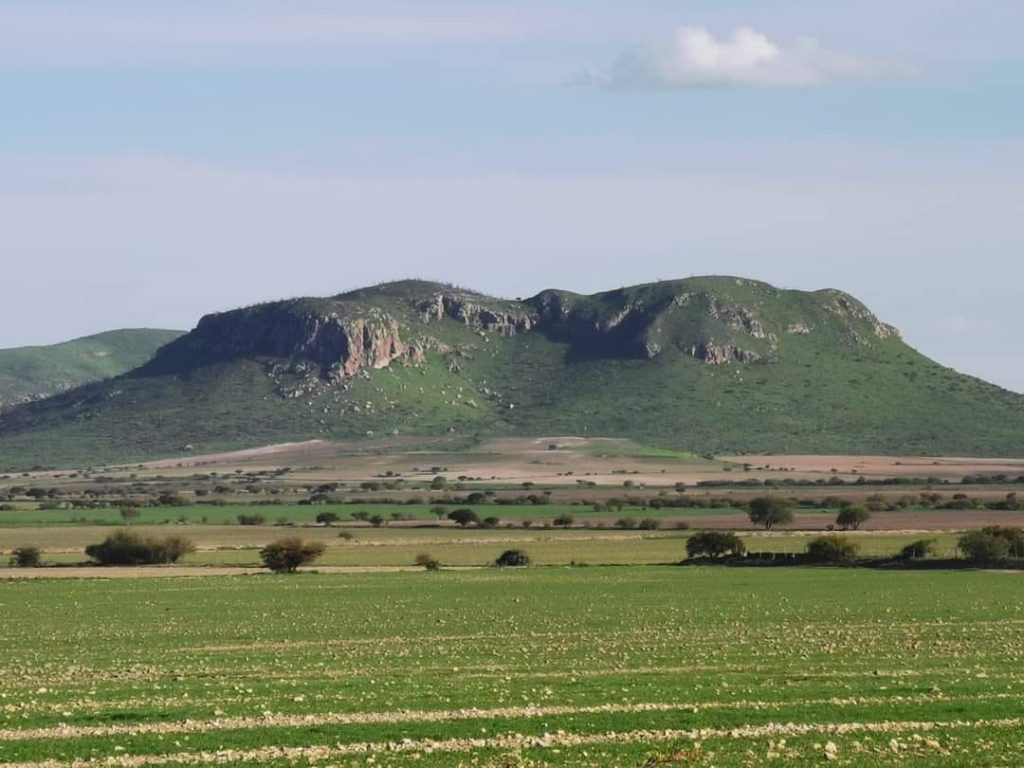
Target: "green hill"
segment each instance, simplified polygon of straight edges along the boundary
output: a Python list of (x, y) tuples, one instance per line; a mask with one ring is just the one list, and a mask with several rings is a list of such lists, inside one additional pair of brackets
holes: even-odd
[(180, 336), (180, 331), (141, 329), (126, 329), (103, 333), (49, 346), (36, 346), (0, 350), (0, 408), (41, 399), (84, 384), (120, 375), (143, 364), (152, 358), (158, 348)]
[(406, 280), (331, 297), (288, 300), (203, 317), (195, 330), (162, 348), (152, 362), (127, 375), (0, 414), (0, 466), (96, 463), (215, 451), (312, 438), (347, 439), (372, 435), (453, 435), (466, 441), (494, 435), (578, 435), (631, 437), (650, 444), (699, 451), (985, 455), (1024, 455), (1024, 397), (940, 366), (912, 349), (858, 301), (840, 291), (792, 292), (737, 277), (707, 277), (648, 284), (590, 296), (550, 290), (523, 301), (502, 300), (436, 283)]

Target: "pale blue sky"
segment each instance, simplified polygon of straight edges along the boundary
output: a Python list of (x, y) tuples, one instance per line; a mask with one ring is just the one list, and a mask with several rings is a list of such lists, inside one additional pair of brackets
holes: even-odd
[(1018, 354), (1018, 287), (1024, 277), (1024, 47), (1024, 4), (1007, 0), (905, 2), (570, 0), (502, 2), (223, 2), (3, 0), (0, 5), (0, 259), (5, 288), (0, 306), (0, 346), (44, 343), (120, 326), (190, 327), (205, 312), (287, 295), (332, 293), (363, 284), (410, 275), (452, 281), (504, 295), (526, 295), (554, 285), (586, 292), (654, 279), (709, 273), (743, 274), (796, 288), (839, 287), (858, 295), (918, 347), (942, 362), (1024, 392), (1024, 358)]

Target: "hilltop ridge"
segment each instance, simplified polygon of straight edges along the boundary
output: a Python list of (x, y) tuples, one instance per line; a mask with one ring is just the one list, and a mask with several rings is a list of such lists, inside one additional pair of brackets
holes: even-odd
[(0, 417), (0, 465), (28, 461), (65, 462), (90, 450), (100, 460), (159, 458), (187, 450), (218, 451), (303, 439), (345, 439), (385, 435), (440, 435), (471, 442), (490, 436), (564, 434), (629, 437), (651, 444), (698, 451), (998, 455), (1024, 455), (1024, 397), (937, 365), (905, 344), (896, 329), (878, 319), (862, 302), (839, 290), (795, 291), (737, 277), (709, 276), (651, 283), (586, 295), (551, 288), (526, 299), (498, 298), (450, 285), (417, 280), (399, 281), (328, 296), (270, 302), (202, 317), (195, 329), (161, 348), (152, 360), (129, 374), (12, 410)]

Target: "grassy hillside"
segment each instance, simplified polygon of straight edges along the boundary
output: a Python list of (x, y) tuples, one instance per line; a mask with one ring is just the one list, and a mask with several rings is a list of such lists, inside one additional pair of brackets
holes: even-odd
[[(985, 455), (1024, 455), (1024, 397), (941, 367), (910, 348), (860, 304), (838, 292), (782, 292), (764, 284), (723, 278), (702, 278), (633, 288), (590, 297), (545, 294), (525, 302), (501, 302), (462, 292), (440, 318), (424, 309), (436, 293), (455, 290), (426, 283), (393, 284), (340, 297), (267, 305), (207, 319), (139, 371), (13, 410), (0, 417), (0, 465), (12, 468), (132, 460), (312, 438), (354, 438), (372, 435), (454, 435), (470, 440), (491, 436), (568, 434), (630, 437), (661, 447), (699, 451)], [(359, 354), (365, 366), (343, 375), (328, 363), (339, 350), (348, 367)]]
[(37, 346), (0, 350), (0, 407), (38, 399), (88, 383), (120, 375), (148, 361), (160, 347), (182, 335), (180, 331), (144, 329), (126, 329), (103, 333), (49, 346)]

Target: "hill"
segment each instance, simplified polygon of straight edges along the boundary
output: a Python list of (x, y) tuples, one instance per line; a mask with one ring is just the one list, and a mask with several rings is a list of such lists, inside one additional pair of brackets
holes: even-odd
[(37, 400), (89, 383), (123, 374), (147, 362), (161, 346), (182, 335), (180, 331), (144, 329), (126, 329), (107, 332), (49, 346), (35, 346), (0, 350), (0, 408)]
[(90, 385), (0, 414), (0, 466), (98, 463), (217, 451), (312, 438), (334, 439), (391, 435), (447, 435), (463, 443), (498, 435), (577, 435), (630, 437), (657, 446), (706, 452), (847, 453), (1024, 455), (1024, 397), (937, 365), (905, 344), (895, 329), (879, 321), (861, 302), (838, 290), (790, 291), (738, 277), (704, 277), (642, 285), (588, 296), (552, 290), (518, 302), (434, 283), (405, 280), (330, 297), (275, 302), (203, 317), (196, 329), (162, 348), (149, 364), (113, 380)]

